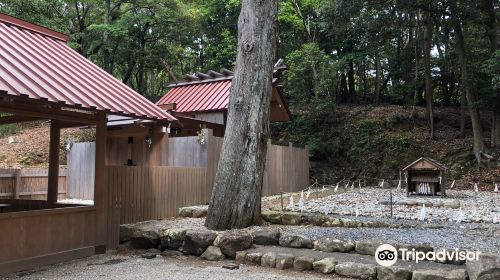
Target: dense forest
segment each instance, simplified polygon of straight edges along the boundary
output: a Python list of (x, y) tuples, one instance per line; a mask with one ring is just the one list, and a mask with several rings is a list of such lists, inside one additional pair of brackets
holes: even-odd
[[(279, 4), (277, 57), (284, 59), (288, 67), (284, 79), (285, 91), (294, 115), (293, 122), (274, 126), (284, 133), (286, 140), (309, 146), (313, 158), (322, 159), (339, 153), (340, 141), (334, 129), (339, 112), (336, 107), (347, 104), (383, 104), (400, 105), (411, 114), (417, 114), (418, 109), (425, 108), (426, 137), (429, 141), (441, 137), (436, 127), (436, 108), (455, 107), (460, 112), (456, 116), (458, 137), (472, 137), (470, 150), (474, 152), (473, 161), (480, 166), (492, 165), (500, 147), (500, 52), (498, 48), (499, 3), (493, 0), (404, 1), (400, 0), (281, 0)], [(93, 0), (81, 1), (59, 0), (0, 0), (0, 11), (69, 34), (73, 48), (151, 100), (156, 100), (163, 95), (172, 79), (169, 72), (181, 79), (184, 74), (233, 67), (236, 55), (237, 20), (240, 9), (240, 0)]]

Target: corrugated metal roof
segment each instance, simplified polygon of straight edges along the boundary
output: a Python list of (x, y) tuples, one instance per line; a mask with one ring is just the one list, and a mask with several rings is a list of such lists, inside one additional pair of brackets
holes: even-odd
[(229, 79), (205, 82), (201, 82), (194, 84), (188, 84), (180, 86), (175, 86), (164, 96), (157, 102), (157, 105), (176, 103), (176, 112), (182, 113), (189, 112), (216, 111), (228, 108), (231, 86), (232, 80)]
[(7, 95), (22, 96), (76, 108), (96, 110), (141, 118), (175, 120), (175, 118), (88, 60), (66, 45), (67, 36), (49, 29), (20, 20), (0, 13), (0, 89), (7, 91)]

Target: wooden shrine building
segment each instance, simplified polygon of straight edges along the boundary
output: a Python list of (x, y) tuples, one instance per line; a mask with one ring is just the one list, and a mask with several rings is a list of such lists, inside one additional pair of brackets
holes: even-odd
[(407, 196), (417, 195), (420, 196), (445, 196), (445, 189), (444, 185), (445, 179), (445, 174), (447, 170), (445, 166), (434, 160), (426, 157), (421, 157), (404, 168), (403, 171), (405, 175), (407, 186)]
[[(108, 219), (107, 215), (108, 191), (106, 180), (105, 159), (108, 115), (117, 115), (158, 122), (167, 126), (176, 119), (66, 45), (69, 36), (4, 14), (0, 14), (0, 124), (18, 123), (37, 120), (50, 120), (50, 140), (47, 196), (45, 200), (25, 200), (15, 196), (8, 199), (0, 199), (1, 210), (0, 215), (0, 274), (27, 269), (39, 266), (94, 254), (105, 251), (108, 243)], [(91, 126), (96, 128), (94, 199), (94, 205), (63, 204), (58, 202), (58, 181), (61, 128)]]

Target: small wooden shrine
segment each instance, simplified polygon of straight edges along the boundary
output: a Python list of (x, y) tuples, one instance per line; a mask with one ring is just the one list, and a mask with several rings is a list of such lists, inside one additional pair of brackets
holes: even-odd
[(421, 157), (404, 168), (403, 169), (407, 186), (407, 196), (445, 196), (445, 189), (444, 185), (445, 179), (445, 174), (447, 170), (445, 166), (434, 160), (426, 157)]

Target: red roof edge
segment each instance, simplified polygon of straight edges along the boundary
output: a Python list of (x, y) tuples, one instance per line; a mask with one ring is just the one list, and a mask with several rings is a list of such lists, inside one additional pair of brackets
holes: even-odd
[(6, 14), (0, 13), (0, 22), (2, 22), (15, 26), (40, 34), (65, 42), (67, 42), (70, 38), (70, 36), (53, 30), (39, 25), (28, 22), (12, 16)]

